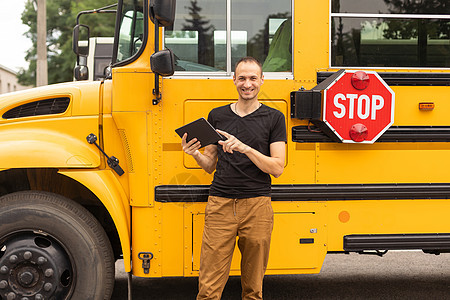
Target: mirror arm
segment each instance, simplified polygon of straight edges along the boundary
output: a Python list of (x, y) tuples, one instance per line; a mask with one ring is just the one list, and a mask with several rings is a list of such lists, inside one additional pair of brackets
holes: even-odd
[[(154, 87), (153, 94), (155, 95), (155, 99), (153, 99), (153, 105), (157, 105), (161, 100), (162, 96), (159, 89), (159, 74), (155, 73), (154, 72), (155, 78), (155, 89)], [(156, 54), (159, 50), (159, 23), (157, 19), (155, 17), (154, 21), (155, 31), (155, 52)]]
[(95, 13), (115, 13), (118, 11), (114, 10), (108, 10), (108, 9), (118, 5), (117, 3), (96, 9), (86, 11), (82, 11), (78, 13), (76, 19), (77, 23), (75, 24), (79, 24), (79, 18), (82, 16), (80, 15)]

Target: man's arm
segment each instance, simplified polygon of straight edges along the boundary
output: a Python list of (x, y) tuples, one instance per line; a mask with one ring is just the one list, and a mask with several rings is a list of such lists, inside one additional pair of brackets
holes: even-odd
[(182, 148), (185, 153), (193, 156), (199, 166), (207, 172), (211, 174), (215, 170), (217, 161), (217, 145), (210, 145), (206, 146), (203, 155), (199, 150), (201, 147), (200, 142), (195, 138), (188, 142), (186, 142), (187, 134), (185, 133), (182, 138)]
[(275, 142), (270, 145), (270, 157), (265, 155), (254, 149), (248, 146), (246, 150), (245, 149), (243, 153), (247, 155), (252, 162), (260, 169), (264, 172), (273, 175), (276, 179), (282, 174), (284, 170), (285, 158), (285, 142), (281, 142)]
[(233, 151), (237, 151), (247, 155), (252, 162), (261, 170), (266, 173), (270, 174), (277, 178), (282, 174), (284, 170), (285, 158), (285, 141), (275, 142), (270, 144), (270, 156), (267, 156), (245, 144), (232, 135), (226, 132), (220, 130), (216, 130), (223, 135), (228, 139), (225, 141), (219, 141), (219, 144), (223, 146), (223, 151), (233, 153)]

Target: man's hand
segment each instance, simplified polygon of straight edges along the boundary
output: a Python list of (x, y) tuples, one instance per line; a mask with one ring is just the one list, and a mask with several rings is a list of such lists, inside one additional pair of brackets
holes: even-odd
[(220, 130), (216, 130), (228, 139), (225, 141), (219, 141), (219, 144), (222, 145), (224, 152), (233, 153), (233, 151), (237, 151), (242, 153), (246, 155), (258, 168), (264, 172), (272, 175), (275, 177), (279, 177), (282, 173), (284, 169), (285, 157), (285, 142), (282, 141), (278, 142), (274, 142), (270, 144), (270, 156), (267, 156), (258, 151), (243, 143), (238, 139), (232, 135), (226, 132)]
[(196, 161), (206, 172), (210, 173), (214, 172), (216, 166), (217, 160), (217, 145), (210, 145), (206, 146), (203, 154), (198, 150), (202, 147), (199, 141), (195, 138), (194, 138), (188, 142), (186, 142), (187, 137), (187, 133), (185, 133), (182, 138), (182, 148), (185, 153), (192, 156)]
[(233, 151), (237, 151), (243, 153), (244, 153), (251, 149), (249, 146), (243, 143), (238, 139), (234, 136), (226, 132), (217, 129), (216, 131), (227, 138), (227, 140), (218, 142), (221, 146), (222, 144), (223, 150), (224, 152), (233, 153)]
[(201, 147), (200, 141), (197, 141), (197, 138), (194, 138), (188, 142), (186, 142), (187, 137), (187, 133), (185, 133), (182, 138), (182, 148), (185, 153), (193, 156), (199, 154), (199, 151), (198, 151)]

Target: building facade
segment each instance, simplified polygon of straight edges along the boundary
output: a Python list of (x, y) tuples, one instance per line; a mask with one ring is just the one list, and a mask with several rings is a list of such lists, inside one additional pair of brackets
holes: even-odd
[(2, 65), (0, 65), (0, 94), (2, 94), (17, 91), (32, 88), (28, 86), (24, 86), (18, 83), (17, 74), (18, 73)]

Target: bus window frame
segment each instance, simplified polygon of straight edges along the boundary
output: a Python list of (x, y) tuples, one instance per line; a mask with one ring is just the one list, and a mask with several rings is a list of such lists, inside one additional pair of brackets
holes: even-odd
[[(226, 40), (227, 38), (226, 47), (226, 58), (227, 70), (225, 71), (210, 72), (194, 71), (175, 71), (173, 75), (166, 78), (175, 78), (198, 79), (227, 79), (232, 78), (233, 75), (231, 59), (232, 58), (231, 39), (231, 17), (231, 0), (226, 0)], [(291, 72), (264, 72), (264, 79), (280, 79), (293, 80), (294, 76), (294, 59), (295, 55), (292, 55), (291, 64)], [(291, 17), (294, 21), (294, 15), (295, 11), (294, 7), (295, 3), (295, 0), (291, 0)], [(292, 26), (291, 30), (292, 34), (292, 40), (295, 37), (294, 32), (294, 26), (295, 22), (292, 22)], [(294, 53), (294, 41), (292, 41), (291, 49), (291, 53)], [(165, 40), (163, 37), (162, 41), (163, 49), (165, 46)], [(165, 28), (163, 28), (162, 36), (165, 37)]]
[(141, 56), (145, 49), (147, 44), (149, 32), (148, 31), (149, 21), (148, 0), (143, 0), (143, 6), (144, 4), (143, 10), (144, 32), (143, 37), (142, 44), (140, 48), (136, 53), (124, 60), (117, 62), (118, 48), (119, 38), (121, 26), (121, 21), (123, 6), (124, 5), (123, 0), (119, 0), (118, 5), (116, 16), (116, 21), (114, 39), (113, 50), (112, 63), (112, 67), (119, 67), (128, 65), (137, 60)]
[(450, 20), (450, 15), (443, 15), (421, 14), (386, 14), (364, 13), (335, 13), (331, 12), (331, 0), (330, 1), (329, 31), (329, 61), (328, 63), (329, 69), (359, 69), (361, 68), (375, 70), (409, 70), (413, 69), (418, 70), (450, 70), (450, 67), (413, 67), (415, 66), (407, 67), (380, 67), (358, 66), (341, 66), (337, 65), (335, 66), (331, 64), (332, 60), (332, 25), (332, 18), (336, 17), (349, 18), (357, 18), (362, 19), (366, 18), (391, 19), (433, 19)]

